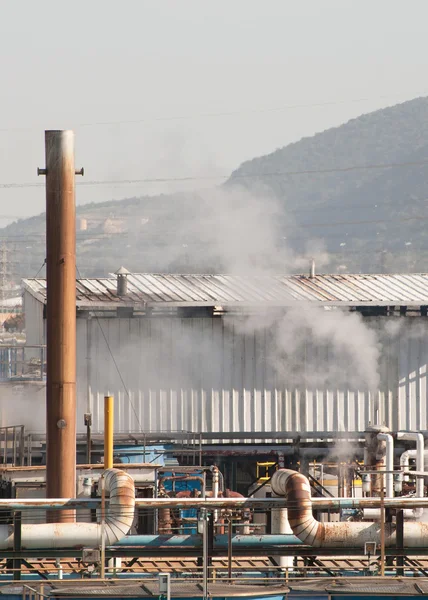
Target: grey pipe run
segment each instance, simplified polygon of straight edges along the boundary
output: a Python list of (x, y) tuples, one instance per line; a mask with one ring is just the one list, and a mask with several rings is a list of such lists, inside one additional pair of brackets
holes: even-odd
[[(135, 509), (158, 509), (162, 508), (181, 509), (200, 508), (215, 509), (288, 508), (293, 505), (284, 497), (259, 498), (200, 498), (135, 498)], [(20, 511), (25, 510), (46, 510), (95, 509), (99, 508), (101, 499), (84, 497), (68, 499), (0, 499), (0, 510)], [(310, 500), (314, 509), (321, 510), (361, 509), (368, 508), (380, 508), (382, 501), (380, 497), (364, 498), (335, 498), (315, 497)], [(394, 498), (384, 498), (383, 505), (387, 508), (403, 509), (408, 508), (423, 508), (428, 509), (428, 497), (419, 498), (411, 497), (396, 497)]]
[[(279, 469), (273, 476), (271, 480), (271, 486), (274, 493), (281, 496), (285, 496), (289, 503), (288, 514), (289, 523), (293, 532), (303, 543), (314, 547), (335, 548), (358, 548), (363, 548), (366, 542), (373, 542), (380, 543), (381, 533), (381, 524), (377, 522), (370, 523), (348, 522), (321, 523), (314, 518), (312, 511), (313, 506), (310, 486), (308, 480), (303, 474), (287, 469)], [(406, 547), (419, 548), (426, 548), (428, 544), (428, 524), (420, 522), (404, 522), (404, 542)], [(397, 544), (395, 526), (387, 522), (384, 526), (385, 538), (385, 547), (393, 547)]]
[[(118, 541), (113, 547), (135, 547), (148, 549), (153, 548), (169, 549), (174, 548), (197, 548), (202, 547), (202, 535), (134, 535), (128, 536)], [(232, 548), (242, 549), (274, 547), (281, 546), (298, 546), (303, 545), (302, 541), (296, 536), (292, 534), (241, 535), (237, 534), (232, 536)], [(228, 535), (214, 535), (214, 549), (228, 549)]]

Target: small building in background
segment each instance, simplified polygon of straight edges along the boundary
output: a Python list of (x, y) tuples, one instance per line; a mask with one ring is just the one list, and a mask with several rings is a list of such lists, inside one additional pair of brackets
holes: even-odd
[(0, 325), (4, 328), (7, 322), (12, 320), (16, 323), (15, 328), (11, 322), (11, 329), (18, 329), (22, 328), (22, 319), (17, 318), (23, 315), (22, 307), (23, 303), (22, 296), (16, 296), (18, 297), (7, 298), (0, 301)]

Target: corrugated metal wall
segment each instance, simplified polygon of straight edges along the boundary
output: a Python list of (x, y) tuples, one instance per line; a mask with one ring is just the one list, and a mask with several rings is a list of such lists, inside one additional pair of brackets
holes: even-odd
[[(389, 335), (384, 327), (386, 319), (379, 318), (365, 321), (377, 330), (382, 342), (379, 389), (374, 395), (359, 389), (305, 388), (305, 381), (298, 387), (288, 387), (283, 376), (280, 382), (269, 360), (269, 333), (262, 331), (248, 335), (239, 334), (231, 323), (226, 326), (221, 318), (171, 318), (153, 319), (126, 319), (122, 318), (78, 320), (79, 428), (83, 430), (83, 413), (89, 410), (93, 413), (94, 430), (101, 431), (103, 427), (103, 395), (108, 392), (116, 396), (116, 430), (122, 432), (143, 430), (148, 431), (238, 432), (253, 431), (279, 432), (328, 431), (363, 431), (369, 422), (383, 422), (395, 430), (401, 428), (428, 429), (426, 402), (426, 373), (428, 357), (427, 326), (423, 318), (402, 318), (400, 335)], [(309, 364), (318, 359), (321, 365), (328, 365), (328, 349), (313, 349)]]
[[(78, 416), (77, 431), (84, 432), (84, 412), (93, 412), (94, 431), (103, 431), (103, 395), (108, 392), (115, 395), (116, 427), (117, 432), (155, 431), (226, 432), (264, 431), (269, 432), (338, 431), (363, 431), (369, 422), (385, 423), (394, 430), (403, 429), (428, 430), (427, 397), (428, 323), (423, 317), (377, 318), (364, 319), (369, 326), (375, 328), (381, 341), (380, 380), (379, 390), (373, 394), (344, 385), (319, 388), (305, 384), (306, 370), (300, 386), (287, 385), (287, 376), (279, 378), (269, 359), (271, 340), (269, 332), (262, 330), (250, 335), (242, 335), (231, 321), (226, 324), (222, 318), (127, 318), (78, 319)], [(25, 294), (28, 344), (43, 343), (42, 305), (37, 301), (29, 302), (30, 294)], [(306, 348), (305, 369), (317, 364), (326, 368), (333, 359), (326, 348)], [(39, 409), (32, 416), (35, 431), (44, 429), (44, 411)], [(8, 400), (2, 392), (0, 403), (3, 424), (7, 422)], [(22, 393), (31, 394), (28, 386)], [(12, 417), (16, 421), (16, 405)]]

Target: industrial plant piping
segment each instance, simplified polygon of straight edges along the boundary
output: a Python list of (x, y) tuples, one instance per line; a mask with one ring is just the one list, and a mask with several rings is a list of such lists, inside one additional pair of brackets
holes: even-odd
[(104, 468), (109, 469), (113, 468), (113, 459), (114, 437), (114, 397), (109, 395), (104, 397)]
[(393, 476), (394, 464), (394, 441), (392, 435), (388, 433), (378, 433), (377, 437), (379, 441), (386, 441), (386, 462), (385, 485), (385, 494), (388, 499), (394, 497), (394, 480)]
[[(293, 532), (304, 544), (316, 547), (339, 548), (349, 547), (356, 548), (363, 548), (366, 542), (373, 542), (380, 543), (381, 533), (380, 523), (345, 522), (321, 523), (314, 518), (312, 511), (311, 489), (308, 480), (303, 474), (287, 469), (281, 469), (275, 472), (271, 480), (272, 491), (278, 495), (286, 497), (287, 501), (289, 522)], [(404, 539), (405, 547), (420, 548), (428, 547), (428, 524), (421, 522), (405, 522), (404, 527)], [(384, 525), (386, 547), (396, 547), (396, 534), (395, 527), (391, 522)]]
[[(416, 442), (416, 470), (420, 472), (424, 472), (424, 437), (422, 433), (416, 432), (399, 431), (397, 434), (397, 440), (408, 440)], [(416, 481), (416, 496), (420, 498), (424, 497), (424, 481), (422, 477), (418, 477)]]
[[(133, 524), (135, 508), (135, 491), (133, 479), (128, 473), (117, 469), (109, 469), (104, 472), (105, 491), (110, 497), (106, 510), (104, 524), (79, 522), (71, 523), (25, 524), (21, 525), (21, 545), (23, 549), (42, 549), (46, 548), (59, 549), (76, 549), (86, 547), (100, 547), (103, 533), (106, 546), (112, 546), (128, 534)], [(0, 525), (0, 550), (12, 549), (14, 545), (14, 526)]]
[[(214, 498), (207, 496), (206, 498), (200, 497), (178, 497), (136, 498), (135, 503), (135, 509), (158, 509), (162, 508), (179, 509), (203, 508), (210, 509), (235, 509), (233, 510), (256, 508), (268, 509), (275, 508), (286, 508), (290, 506), (285, 497), (254, 498), (236, 497), (226, 497)], [(100, 498), (90, 498), (85, 496), (77, 498), (51, 499), (42, 498), (20, 499), (16, 498), (0, 499), (0, 510), (56, 510), (79, 509), (83, 508), (95, 510), (100, 506)], [(337, 498), (315, 497), (311, 499), (313, 508), (317, 510), (335, 510), (348, 509), (379, 508), (382, 503), (381, 497), (367, 498), (352, 497), (348, 498)], [(428, 509), (428, 497), (417, 498), (413, 497), (404, 497), (384, 498), (383, 503), (386, 508), (402, 509), (409, 508), (423, 508)]]

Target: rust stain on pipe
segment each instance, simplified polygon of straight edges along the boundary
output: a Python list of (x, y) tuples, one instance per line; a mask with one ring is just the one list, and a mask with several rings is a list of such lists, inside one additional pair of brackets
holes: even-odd
[[(381, 528), (379, 522), (366, 523), (356, 522), (321, 523), (313, 518), (311, 492), (308, 480), (303, 474), (286, 469), (279, 469), (273, 476), (271, 480), (271, 487), (275, 494), (286, 497), (290, 525), (294, 534), (305, 544), (317, 547), (343, 548), (350, 547), (363, 547), (366, 542), (373, 541), (378, 544), (382, 541), (386, 547), (394, 547), (396, 543), (396, 529), (394, 524), (388, 523)], [(426, 548), (428, 544), (428, 525), (420, 522), (406, 522), (404, 526), (405, 547)]]

